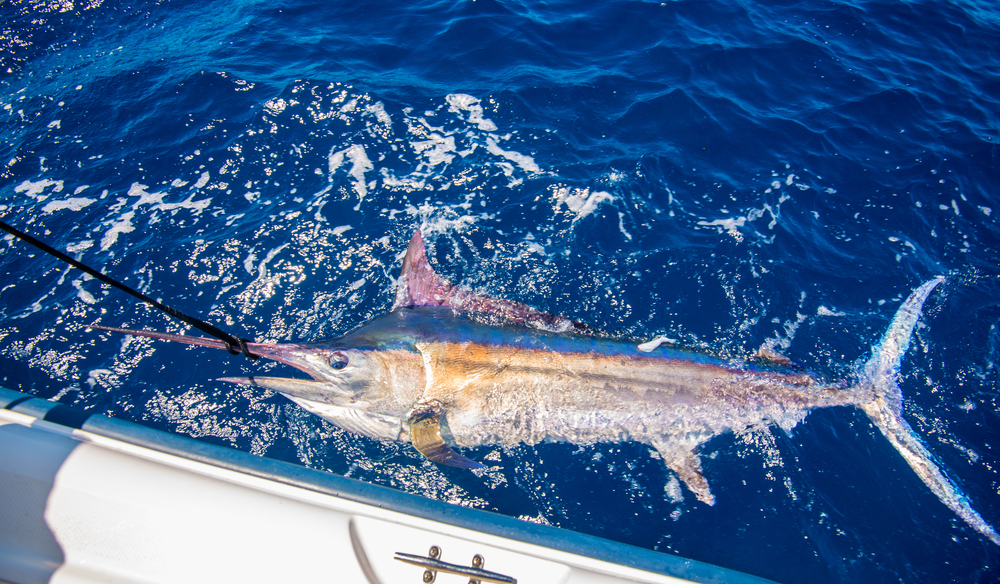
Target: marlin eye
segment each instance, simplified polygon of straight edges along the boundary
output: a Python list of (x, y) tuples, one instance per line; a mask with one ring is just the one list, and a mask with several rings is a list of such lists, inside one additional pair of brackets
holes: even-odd
[(333, 369), (338, 370), (342, 370), (347, 366), (348, 362), (347, 356), (339, 352), (332, 355), (330, 360), (330, 364)]

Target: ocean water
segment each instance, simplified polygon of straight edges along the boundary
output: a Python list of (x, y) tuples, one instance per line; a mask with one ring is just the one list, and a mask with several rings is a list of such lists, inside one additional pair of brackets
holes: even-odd
[[(644, 341), (661, 335), (733, 358), (770, 348), (829, 378), (851, 380), (910, 290), (938, 274), (948, 278), (928, 302), (901, 371), (905, 417), (988, 522), (1000, 526), (1000, 424), (998, 390), (1000, 299), (1000, 12), (988, 1), (690, 0), (662, 2), (380, 2), (5, 0), (0, 12), (0, 216), (169, 305), (257, 341), (310, 341), (339, 336), (389, 309), (403, 251), (414, 230), (423, 229), (434, 267), (451, 281)], [(717, 504), (701, 503), (641, 444), (494, 446), (463, 452), (489, 467), (478, 472), (435, 466), (405, 444), (383, 443), (344, 432), (275, 395), (214, 381), (220, 377), (288, 371), (223, 353), (89, 331), (89, 323), (179, 332), (183, 326), (9, 237), (0, 242), (0, 385), (81, 408), (434, 498), (697, 559), (784, 582), (998, 582), (1000, 550), (941, 505), (861, 412), (845, 408), (816, 411), (790, 433), (774, 428), (714, 438), (700, 452)]]

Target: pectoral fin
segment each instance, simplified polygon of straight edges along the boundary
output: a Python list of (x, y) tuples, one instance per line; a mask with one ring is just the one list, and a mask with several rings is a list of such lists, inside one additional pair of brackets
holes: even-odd
[(440, 408), (432, 404), (417, 404), (408, 418), (411, 440), (414, 447), (427, 458), (437, 463), (460, 468), (486, 468), (481, 464), (469, 459), (457, 453), (446, 444), (440, 433), (440, 420), (442, 412)]
[(700, 501), (709, 505), (714, 505), (715, 500), (707, 481), (703, 475), (699, 456), (685, 445), (671, 445), (659, 443), (652, 444), (660, 454), (668, 468), (675, 472), (678, 476)]

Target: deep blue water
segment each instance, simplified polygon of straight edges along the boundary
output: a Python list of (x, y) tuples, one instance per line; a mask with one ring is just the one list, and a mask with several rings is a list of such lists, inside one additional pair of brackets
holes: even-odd
[[(930, 300), (901, 372), (907, 418), (987, 521), (1000, 525), (1000, 427), (997, 360), (1000, 355), (1000, 151), (1000, 13), (986, 0), (567, 2), (151, 2), (7, 0), (0, 8), (0, 213), (7, 220), (167, 303), (261, 342), (333, 338), (388, 310), (405, 243), (416, 228), (424, 229), (433, 263), (450, 280), (642, 340), (662, 335), (737, 358), (770, 346), (826, 377), (849, 379), (911, 289), (939, 273), (949, 278)], [(717, 504), (702, 505), (641, 445), (483, 447), (464, 453), (491, 466), (481, 474), (428, 464), (409, 445), (385, 444), (343, 432), (282, 399), (214, 381), (217, 377), (282, 371), (221, 353), (90, 332), (90, 322), (179, 332), (178, 324), (9, 238), (0, 243), (0, 383), (7, 387), (236, 448), (441, 499), (698, 559), (784, 582), (996, 582), (1000, 550), (958, 519), (933, 496), (860, 411), (817, 410), (789, 435), (776, 428), (715, 438), (701, 452)]]

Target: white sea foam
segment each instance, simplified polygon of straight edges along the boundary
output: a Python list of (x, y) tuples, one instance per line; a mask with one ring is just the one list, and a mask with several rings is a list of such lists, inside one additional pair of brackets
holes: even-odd
[(463, 232), (481, 218), (489, 218), (493, 216), (486, 214), (475, 215), (460, 213), (456, 208), (449, 206), (435, 206), (424, 202), (418, 207), (410, 205), (405, 209), (408, 215), (420, 218), (420, 229), (425, 235), (436, 233)]
[(425, 162), (420, 165), (417, 169), (418, 172), (424, 169), (420, 167), (425, 165), (431, 168), (435, 167), (441, 164), (450, 164), (455, 157), (456, 148), (456, 144), (454, 136), (443, 136), (437, 133), (431, 133), (426, 140), (412, 142), (411, 145), (416, 153), (420, 154)]
[(580, 189), (576, 188), (571, 189), (566, 187), (552, 187), (553, 193), (553, 197), (556, 202), (555, 207), (557, 211), (563, 204), (576, 215), (573, 221), (577, 221), (589, 215), (595, 211), (599, 205), (605, 202), (612, 202), (616, 199), (611, 194), (603, 191), (596, 191), (592, 192), (587, 188)]
[[(155, 192), (151, 193), (147, 191), (148, 187), (139, 183), (132, 183), (127, 196), (139, 198), (132, 205), (132, 209), (135, 210), (144, 205), (149, 205), (152, 210), (170, 211), (183, 208), (191, 210), (197, 215), (211, 204), (211, 198), (194, 201), (196, 194), (192, 193), (186, 200), (175, 203), (167, 203), (163, 202), (164, 197), (169, 193), (163, 192)], [(205, 178), (206, 172), (201, 178)]]
[(88, 249), (94, 245), (94, 240), (83, 240), (82, 241), (72, 244), (67, 245), (66, 251), (70, 253), (74, 253)]
[(105, 233), (101, 243), (101, 250), (106, 251), (116, 242), (120, 234), (127, 233), (134, 231), (134, 227), (131, 222), (134, 216), (134, 211), (129, 211), (122, 215)]
[(487, 136), (487, 150), (492, 154), (503, 157), (517, 165), (523, 170), (527, 172), (540, 172), (541, 170), (534, 161), (532, 157), (512, 151), (506, 151), (499, 147), (494, 136)]
[[(499, 169), (508, 179), (508, 186), (517, 186), (525, 180), (524, 173), (538, 173), (543, 171), (531, 156), (500, 145), (511, 137), (493, 134), (497, 125), (483, 117), (483, 107), (479, 99), (465, 94), (448, 94), (443, 106), (417, 115), (409, 108), (401, 110), (406, 134), (404, 140), (393, 136), (393, 121), (382, 102), (373, 102), (366, 94), (351, 96), (349, 91), (342, 91), (336, 96), (334, 114), (347, 122), (363, 124), (365, 133), (376, 141), (372, 144), (361, 144), (356, 140), (333, 145), (327, 155), (327, 169), (316, 169), (316, 174), (326, 174), (331, 186), (313, 195), (314, 201), (320, 201), (333, 186), (337, 173), (346, 173), (353, 190), (360, 197), (356, 209), (367, 199), (372, 189), (379, 188), (411, 193), (426, 190), (446, 190), (454, 185), (475, 190), (479, 180), (496, 176), (495, 169)], [(459, 157), (469, 157), (479, 150), (485, 150), (500, 160), (492, 164), (473, 162), (456, 172), (450, 169)], [(310, 106), (313, 115), (321, 115), (321, 109), (315, 104)], [(454, 119), (469, 124), (456, 131)], [(467, 202), (458, 204), (467, 210), (473, 203)], [(247, 193), (248, 200), (256, 201), (256, 194)], [(400, 208), (385, 210), (391, 213), (403, 212)]]
[(624, 213), (618, 211), (619, 219), (619, 229), (621, 233), (625, 236), (627, 240), (631, 241), (633, 238), (631, 234), (625, 229), (624, 224)]
[(142, 205), (155, 205), (162, 204), (162, 200), (166, 193), (164, 192), (158, 192), (150, 193), (146, 190), (148, 187), (139, 183), (133, 183), (130, 188), (127, 194), (131, 197), (138, 197), (138, 200), (133, 203), (132, 208), (135, 209)]
[(196, 183), (195, 182), (194, 188), (201, 189), (209, 183), (210, 179), (210, 174), (207, 170), (201, 174), (201, 175)]
[(391, 127), (391, 118), (385, 110), (383, 105), (380, 101), (373, 104), (371, 104), (366, 107), (366, 112), (374, 116), (379, 124), (381, 124), (388, 131)]
[[(698, 221), (698, 225), (709, 227), (718, 227), (722, 231), (727, 232), (739, 240), (743, 239), (738, 229), (748, 224), (755, 221), (766, 215), (770, 216), (771, 220), (768, 224), (768, 229), (773, 230), (780, 216), (780, 206), (791, 197), (787, 194), (782, 194), (778, 199), (777, 205), (773, 207), (768, 203), (764, 203), (761, 208), (748, 210), (744, 215), (719, 219), (715, 219), (710, 221), (704, 220)], [(769, 192), (769, 189), (764, 192)]]
[(399, 178), (394, 175), (386, 168), (380, 169), (382, 177), (382, 183), (384, 187), (396, 188), (410, 192), (424, 189), (426, 186), (426, 181), (407, 177)]
[(52, 201), (46, 204), (42, 209), (42, 213), (49, 214), (61, 210), (67, 210), (78, 211), (96, 202), (96, 199), (84, 198), (77, 198), (75, 197), (56, 201)]
[[(796, 312), (796, 321), (786, 320), (783, 322), (784, 336), (777, 332), (774, 337), (766, 339), (762, 345), (760, 351), (762, 354), (769, 353), (779, 353), (789, 348), (799, 327), (808, 317), (806, 315)], [(777, 319), (773, 322), (778, 322)]]
[(92, 388), (101, 383), (102, 379), (115, 377), (114, 372), (108, 369), (95, 369), (90, 371), (89, 371), (86, 383)]
[(543, 257), (547, 255), (545, 247), (529, 238), (525, 238), (528, 239), (524, 244), (525, 246), (525, 250), (522, 255), (525, 255), (531, 253), (536, 253)]
[(254, 272), (254, 265), (256, 261), (257, 257), (255, 252), (252, 249), (248, 254), (243, 263), (245, 269), (248, 273), (253, 274)]
[(38, 181), (34, 181), (26, 180), (14, 188), (16, 193), (21, 193), (41, 201), (46, 199), (49, 195), (41, 196), (44, 191), (52, 186), (51, 194), (61, 192), (64, 187), (64, 182), (60, 180), (43, 179)]
[(329, 170), (331, 181), (333, 175), (344, 163), (345, 157), (353, 164), (347, 174), (354, 179), (354, 190), (359, 196), (359, 203), (366, 195), (368, 191), (365, 174), (375, 168), (368, 157), (364, 147), (358, 144), (353, 144), (344, 150), (331, 150), (328, 159)]
[(493, 132), (497, 131), (497, 126), (489, 119), (483, 118), (483, 109), (478, 98), (465, 94), (450, 94), (446, 96), (446, 100), (450, 107), (448, 111), (457, 112), (465, 111), (469, 113), (468, 122), (475, 125), (481, 130), (488, 132)]
[(258, 274), (258, 278), (263, 279), (267, 273), (267, 266), (282, 250), (289, 245), (286, 243), (269, 251), (265, 258), (260, 263), (257, 268)]
[(93, 295), (82, 287), (82, 280), (79, 279), (72, 282), (73, 286), (78, 290), (78, 296), (80, 300), (87, 304), (91, 305), (96, 304), (96, 300)]

